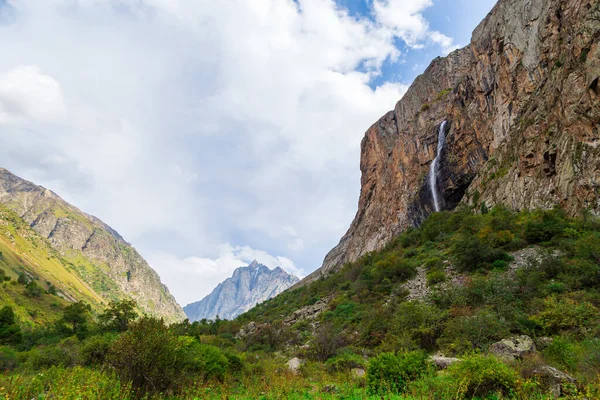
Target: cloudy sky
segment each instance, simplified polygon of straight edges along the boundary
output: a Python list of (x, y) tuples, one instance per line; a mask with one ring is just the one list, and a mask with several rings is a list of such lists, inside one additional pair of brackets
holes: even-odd
[(236, 268), (255, 259), (271, 267), (279, 266), (302, 277), (319, 267), (326, 252), (338, 242), (354, 216), (360, 188), (359, 147), (363, 132), (398, 101), (417, 74), (421, 73), (432, 59), (468, 43), (472, 30), (493, 6), (493, 0), (0, 0), (0, 166), (51, 189), (82, 210), (97, 216), (119, 231), (154, 267), (182, 305), (200, 299)]

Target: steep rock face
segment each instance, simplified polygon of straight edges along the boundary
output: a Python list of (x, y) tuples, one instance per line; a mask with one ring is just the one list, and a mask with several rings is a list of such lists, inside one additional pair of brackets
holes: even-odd
[(5, 169), (0, 168), (0, 202), (16, 213), (32, 228), (49, 242), (51, 246), (57, 250), (63, 259), (71, 263), (71, 267), (103, 300), (118, 299), (130, 297), (135, 300), (143, 311), (156, 316), (162, 317), (169, 322), (181, 320), (185, 317), (183, 311), (169, 292), (166, 286), (162, 284), (158, 275), (137, 252), (132, 246), (128, 243), (114, 230), (95, 217), (86, 214), (63, 200), (57, 195), (49, 190), (17, 177)]
[(428, 179), (429, 166), (436, 154), (439, 125), (446, 120), (446, 142), (441, 156), (437, 181), (443, 210), (452, 209), (462, 202), (474, 205), (484, 202), (488, 206), (503, 204), (514, 209), (561, 206), (573, 215), (585, 208), (599, 213), (600, 144), (600, 5), (595, 0), (500, 0), (474, 32), (469, 46), (451, 53), (448, 57), (435, 59), (391, 111), (369, 128), (361, 144), (361, 192), (357, 213), (350, 227), (337, 246), (327, 254), (322, 267), (305, 279), (305, 283), (358, 258), (362, 254), (380, 248), (407, 227), (417, 225), (434, 210)]
[(275, 296), (299, 281), (297, 277), (289, 274), (279, 267), (272, 270), (254, 260), (250, 265), (236, 269), (232, 276), (221, 283), (207, 296), (200, 301), (185, 306), (184, 310), (188, 318), (192, 321), (196, 321), (204, 319), (214, 319), (217, 315), (223, 319), (232, 319), (258, 304)]

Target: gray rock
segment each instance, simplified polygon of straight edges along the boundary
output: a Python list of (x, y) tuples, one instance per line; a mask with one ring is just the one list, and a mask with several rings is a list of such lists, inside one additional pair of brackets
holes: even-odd
[(360, 368), (353, 368), (351, 371), (351, 373), (352, 377), (357, 378), (362, 378), (366, 375), (366, 371), (364, 369)]
[(272, 270), (254, 260), (250, 265), (236, 269), (232, 276), (221, 283), (208, 295), (200, 301), (185, 306), (184, 310), (190, 321), (198, 321), (204, 319), (213, 319), (217, 316), (223, 319), (232, 319), (247, 311), (256, 305), (277, 295), (300, 280), (296, 277), (289, 274), (279, 267)]
[(296, 375), (300, 373), (300, 368), (304, 363), (305, 362), (297, 357), (295, 357), (291, 359), (285, 364), (288, 366), (288, 369), (292, 374)]
[(429, 358), (431, 362), (435, 365), (437, 369), (445, 369), (449, 367), (451, 365), (458, 362), (461, 362), (461, 360), (457, 358), (447, 357), (437, 354), (435, 355), (434, 355)]
[(533, 375), (538, 377), (548, 388), (553, 396), (557, 398), (563, 394), (564, 389), (564, 385), (569, 384), (576, 384), (576, 379), (569, 375), (553, 367), (547, 365), (543, 365), (533, 370)]
[(536, 345), (539, 350), (542, 350), (547, 347), (553, 343), (554, 339), (550, 337), (541, 337), (536, 339)]
[(321, 391), (324, 393), (332, 393), (334, 394), (339, 392), (339, 390), (337, 386), (335, 385), (325, 385), (322, 389)]
[(529, 336), (523, 335), (501, 340), (491, 345), (488, 351), (501, 359), (508, 362), (518, 359), (522, 359), (525, 355), (533, 353), (537, 350), (533, 341)]

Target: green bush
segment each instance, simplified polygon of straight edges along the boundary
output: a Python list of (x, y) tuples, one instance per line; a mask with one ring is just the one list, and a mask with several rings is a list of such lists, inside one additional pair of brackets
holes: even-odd
[(482, 397), (500, 393), (505, 395), (509, 394), (517, 388), (518, 375), (515, 371), (494, 357), (477, 355), (465, 358), (460, 362), (453, 364), (447, 369), (447, 373), (454, 387), (454, 391), (458, 398), (472, 398), (476, 396)]
[(56, 345), (40, 346), (29, 351), (26, 356), (26, 363), (29, 369), (36, 371), (56, 366), (59, 367), (71, 367), (77, 365), (81, 362), (80, 345), (78, 341), (74, 338), (69, 338)]
[(545, 359), (551, 364), (561, 369), (572, 371), (575, 369), (577, 361), (576, 347), (569, 339), (561, 337), (555, 337), (554, 339), (542, 352)]
[(0, 346), (0, 371), (5, 371), (14, 369), (17, 366), (18, 362), (17, 352), (13, 348), (5, 346)]
[(142, 318), (135, 323), (113, 343), (107, 356), (107, 363), (124, 382), (131, 382), (134, 389), (141, 393), (152, 392), (163, 392), (172, 388), (182, 378), (185, 373), (182, 368), (185, 364), (183, 356), (179, 350), (179, 342), (175, 336), (169, 332), (168, 328), (163, 321), (151, 318)]
[(350, 352), (346, 351), (335, 357), (331, 358), (326, 362), (326, 366), (329, 372), (343, 372), (348, 371), (354, 368), (365, 368), (365, 360), (360, 355)]
[(0, 311), (0, 345), (7, 344), (16, 344), (20, 343), (22, 339), (22, 335), (21, 330), (15, 319), (15, 315), (13, 309), (9, 306), (4, 306)]
[(34, 281), (29, 281), (25, 286), (25, 294), (27, 297), (36, 298), (41, 296), (43, 292), (42, 288)]
[(463, 354), (471, 351), (475, 348), (485, 350), (490, 344), (510, 335), (510, 332), (506, 324), (499, 318), (498, 314), (488, 309), (482, 309), (471, 315), (457, 316), (448, 320), (446, 323), (444, 331), (441, 337), (438, 341), (438, 345), (443, 348), (447, 352), (453, 354)]
[(447, 277), (445, 272), (443, 270), (435, 269), (433, 270), (428, 272), (426, 276), (428, 286), (432, 286), (446, 281)]
[(545, 242), (562, 233), (565, 228), (564, 213), (560, 210), (551, 210), (549, 211), (541, 211), (536, 213), (531, 216), (532, 220), (528, 221), (525, 230), (525, 237), (528, 242), (533, 243)]
[(588, 328), (596, 328), (600, 323), (600, 311), (592, 304), (588, 302), (582, 302), (566, 297), (559, 297), (554, 295), (544, 299), (544, 310), (533, 316), (532, 320), (539, 324), (549, 333), (558, 333), (570, 331), (583, 334), (587, 334)]
[(180, 337), (180, 350), (184, 356), (184, 366), (185, 370), (199, 375), (205, 380), (215, 379), (221, 381), (223, 381), (229, 368), (229, 360), (221, 350), (216, 347), (199, 343), (194, 338), (188, 337)]
[(82, 343), (81, 350), (82, 362), (86, 365), (90, 366), (95, 365), (100, 365), (104, 363), (112, 345), (117, 338), (115, 334), (106, 334), (102, 335), (96, 335), (88, 338)]
[(502, 250), (493, 248), (487, 245), (480, 239), (477, 236), (463, 233), (457, 239), (452, 249), (452, 253), (454, 257), (455, 266), (461, 271), (474, 271), (498, 260), (506, 260), (510, 257)]
[(421, 351), (414, 351), (412, 352), (396, 354), (392, 353), (382, 353), (376, 357), (372, 358), (369, 363), (367, 373), (367, 390), (370, 395), (383, 395), (387, 393), (401, 393), (405, 390), (407, 383), (418, 379), (431, 372), (431, 366), (428, 361), (427, 355)]
[(418, 348), (429, 350), (433, 350), (436, 346), (436, 342), (443, 330), (444, 324), (448, 314), (444, 311), (420, 301), (404, 302), (400, 304), (396, 312), (392, 325), (391, 336), (395, 338), (400, 346), (413, 349)]

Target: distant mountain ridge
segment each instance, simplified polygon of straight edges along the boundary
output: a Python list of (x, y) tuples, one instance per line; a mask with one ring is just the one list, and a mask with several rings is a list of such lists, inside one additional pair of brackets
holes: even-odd
[[(137, 302), (140, 309), (147, 314), (164, 318), (168, 323), (183, 320), (185, 316), (181, 308), (157, 274), (130, 244), (125, 241), (116, 231), (97, 218), (89, 215), (71, 205), (49, 190), (18, 177), (4, 168), (0, 168), (0, 211), (0, 226), (4, 226), (2, 248), (14, 255), (16, 263), (21, 264), (32, 277), (47, 280), (61, 287), (66, 297), (78, 300), (82, 299), (98, 305), (113, 300), (131, 298)], [(28, 264), (26, 258), (31, 258), (34, 251), (51, 247), (57, 253)], [(20, 236), (27, 238), (31, 243), (20, 240)], [(45, 265), (52, 261), (52, 266)]]
[(187, 305), (183, 309), (190, 321), (196, 321), (204, 319), (214, 319), (217, 315), (222, 319), (232, 319), (258, 304), (279, 294), (300, 280), (296, 277), (288, 273), (279, 267), (272, 270), (255, 260), (247, 266), (237, 268), (231, 277), (222, 282), (208, 295), (201, 300)]

